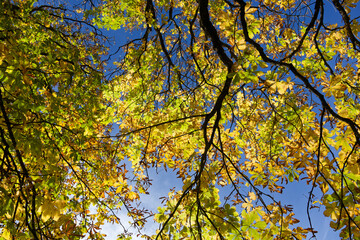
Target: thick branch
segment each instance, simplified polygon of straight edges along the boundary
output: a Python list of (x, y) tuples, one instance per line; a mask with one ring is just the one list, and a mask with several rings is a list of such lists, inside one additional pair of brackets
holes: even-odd
[(354, 49), (359, 50), (357, 47), (360, 47), (360, 42), (355, 36), (352, 31), (351, 27), (350, 18), (343, 7), (339, 1), (340, 0), (332, 0), (332, 2), (341, 15), (343, 20), (345, 24), (345, 26), (348, 36), (350, 39), (353, 45)]
[(227, 56), (223, 47), (221, 46), (223, 45), (217, 33), (216, 29), (211, 22), (210, 19), (208, 8), (208, 0), (200, 0), (199, 3), (200, 16), (202, 27), (206, 33), (211, 39), (213, 46), (222, 62), (227, 66), (229, 72), (231, 72), (231, 67), (232, 69), (233, 64), (232, 60)]

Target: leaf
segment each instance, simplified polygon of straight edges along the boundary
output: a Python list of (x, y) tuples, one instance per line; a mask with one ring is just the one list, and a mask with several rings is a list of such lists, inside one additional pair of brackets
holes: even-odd
[(344, 175), (355, 181), (360, 181), (360, 175), (351, 173), (347, 173)]
[(51, 217), (54, 221), (58, 221), (61, 215), (60, 214), (60, 210), (56, 204), (57, 203), (52, 202), (51, 200), (45, 199), (43, 203), (40, 207), (39, 210), (41, 213), (41, 217), (43, 221), (46, 221), (50, 219)]
[(11, 234), (9, 230), (5, 228), (5, 230), (4, 228), (1, 235), (3, 239), (4, 237), (5, 240), (9, 240), (13, 238), (12, 237)]
[(257, 198), (256, 194), (253, 192), (249, 192), (249, 194), (250, 200), (251, 200), (255, 201)]
[(134, 200), (139, 198), (138, 194), (134, 192), (129, 192), (127, 195), (127, 196), (130, 200)]

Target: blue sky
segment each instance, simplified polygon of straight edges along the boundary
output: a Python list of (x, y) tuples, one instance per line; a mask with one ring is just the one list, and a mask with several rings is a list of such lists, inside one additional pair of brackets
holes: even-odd
[[(308, 194), (311, 190), (311, 186), (307, 185), (303, 182), (301, 183), (293, 182), (284, 190), (283, 194), (274, 194), (275, 198), (283, 203), (281, 204), (293, 205), (296, 217), (300, 220), (299, 226), (306, 227), (308, 226), (308, 219), (306, 211), (308, 198)], [(156, 175), (155, 171), (150, 172), (150, 176), (154, 177), (153, 185), (149, 188), (150, 195), (142, 196), (142, 201), (144, 206), (156, 211), (157, 207), (161, 205), (160, 197), (167, 196), (167, 193), (175, 186), (177, 190), (181, 188), (181, 183), (171, 171), (165, 172), (164, 170), (160, 170), (158, 175)], [(340, 239), (337, 232), (335, 232), (329, 227), (330, 220), (323, 215), (324, 208), (317, 209), (315, 208), (310, 211), (313, 227), (319, 232), (316, 234), (317, 240), (333, 240)], [(116, 239), (116, 235), (122, 233), (123, 229), (119, 226), (111, 224), (107, 224), (102, 227), (103, 233), (107, 234), (106, 240)], [(149, 220), (143, 232), (149, 234), (154, 234), (158, 226), (158, 225)], [(130, 227), (127, 223), (130, 219), (126, 216), (126, 212), (124, 211), (118, 214), (124, 225)], [(135, 235), (137, 230), (129, 228), (129, 231), (134, 231)], [(134, 236), (133, 239), (137, 240), (142, 238)], [(311, 235), (306, 239), (310, 239)]]

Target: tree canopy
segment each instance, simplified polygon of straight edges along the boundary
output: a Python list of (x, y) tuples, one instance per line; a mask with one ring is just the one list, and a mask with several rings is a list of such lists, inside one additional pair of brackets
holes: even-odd
[[(310, 210), (315, 208), (331, 220), (330, 227), (337, 231), (342, 239), (360, 239), (360, 43), (357, 0), (262, 0), (256, 1), (234, 0), (90, 0), (74, 3), (70, 1), (2, 0), (0, 4), (0, 181), (0, 239), (103, 239), (102, 225), (107, 222), (124, 225), (117, 214), (120, 209), (126, 210), (132, 224), (145, 239), (303, 239), (316, 237)], [(144, 195), (151, 194), (152, 169), (166, 169), (182, 181), (182, 186), (169, 192), (157, 210), (145, 208), (140, 204)], [(299, 222), (291, 207), (275, 198), (291, 185), (293, 181), (308, 186), (306, 211), (309, 220)], [(154, 236), (141, 230), (152, 220), (160, 226)], [(118, 31), (114, 46), (108, 34), (109, 29)], [(131, 239), (131, 234), (126, 227), (118, 239)], [(116, 49), (116, 41), (127, 41)]]

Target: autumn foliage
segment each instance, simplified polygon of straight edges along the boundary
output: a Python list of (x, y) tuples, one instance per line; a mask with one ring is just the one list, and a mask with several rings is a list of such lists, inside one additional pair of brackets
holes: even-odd
[[(331, 220), (330, 227), (337, 231), (342, 239), (360, 239), (360, 82), (359, 78), (360, 40), (356, 0), (333, 1), (313, 0), (265, 0), (255, 1), (233, 0), (158, 0), (64, 1), (2, 0), (0, 7), (0, 239), (103, 239), (102, 225), (107, 222), (124, 226), (118, 215), (119, 210), (126, 210), (138, 235), (148, 239), (308, 239), (317, 235), (311, 219), (311, 209), (318, 209)], [(151, 194), (151, 179), (158, 177), (147, 172), (152, 169), (164, 169), (173, 173), (184, 184), (168, 192), (158, 209), (145, 209), (140, 204), (144, 195)], [(292, 208), (275, 198), (293, 183), (298, 182), (308, 187), (306, 210), (309, 219), (300, 223)], [(160, 226), (154, 234), (141, 229), (154, 221)], [(118, 239), (130, 239), (132, 235), (126, 227)], [(114, 40), (109, 37), (109, 29), (118, 31)]]

